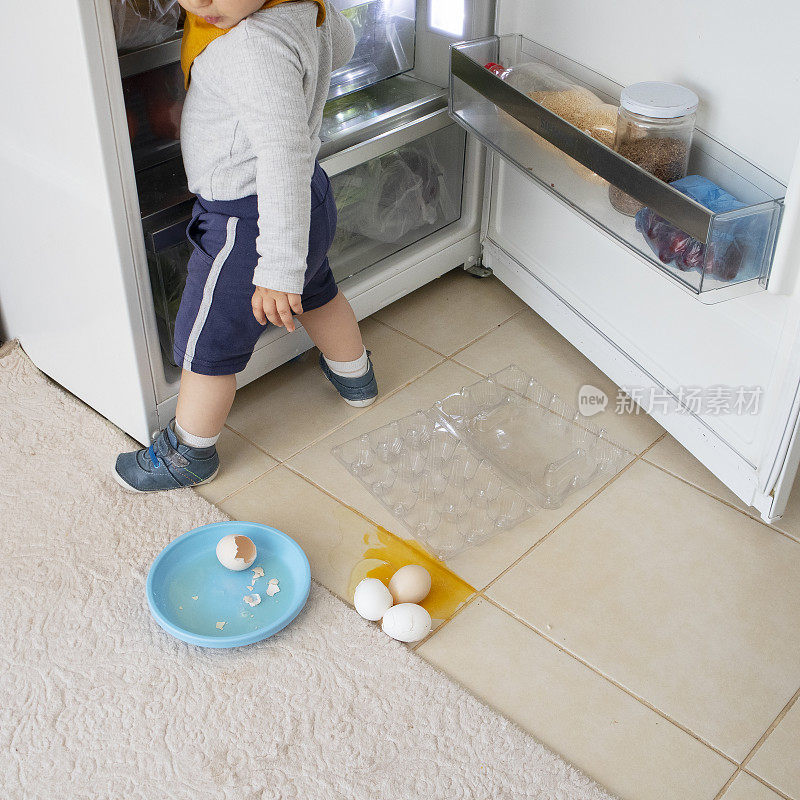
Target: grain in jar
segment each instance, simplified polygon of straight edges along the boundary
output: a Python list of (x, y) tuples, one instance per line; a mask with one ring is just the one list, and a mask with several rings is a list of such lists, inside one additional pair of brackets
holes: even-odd
[[(626, 87), (621, 93), (614, 148), (622, 155), (668, 184), (686, 176), (697, 108), (699, 101), (697, 95), (689, 89), (675, 84), (656, 82), (642, 82)], [(625, 215), (634, 216), (642, 207), (642, 203), (612, 184), (609, 188), (609, 198), (613, 207)]]

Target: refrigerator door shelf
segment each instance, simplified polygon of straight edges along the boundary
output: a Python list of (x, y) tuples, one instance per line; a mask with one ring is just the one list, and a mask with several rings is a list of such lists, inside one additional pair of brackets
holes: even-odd
[[(766, 288), (782, 211), (785, 187), (734, 152), (697, 130), (691, 153), (689, 172), (706, 178), (741, 201), (743, 207), (717, 214), (553, 113), (485, 68), (488, 62), (502, 63), (505, 68), (535, 62), (592, 91), (601, 101), (617, 105), (621, 86), (557, 53), (518, 35), (486, 38), (453, 46), (451, 53), (451, 113), (456, 120), (529, 177), (653, 267), (708, 304)], [(609, 201), (609, 189), (617, 186), (640, 211), (634, 217), (618, 212)]]

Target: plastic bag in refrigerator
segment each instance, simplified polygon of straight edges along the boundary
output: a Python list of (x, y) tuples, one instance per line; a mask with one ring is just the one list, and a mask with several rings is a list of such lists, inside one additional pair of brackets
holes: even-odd
[(167, 39), (177, 31), (180, 8), (176, 0), (110, 0), (118, 50), (130, 50), (155, 45)]
[(337, 199), (340, 231), (385, 243), (395, 243), (416, 229), (435, 223), (440, 215), (440, 202), (443, 189), (440, 172), (430, 148), (421, 145), (406, 147), (363, 165), (338, 178), (337, 185)]
[[(691, 270), (703, 272), (725, 282), (755, 278), (760, 274), (759, 254), (763, 252), (766, 238), (769, 234), (769, 218), (755, 215), (714, 223), (710, 241), (705, 245), (645, 206), (636, 214), (635, 225), (661, 262), (685, 272)], [(707, 178), (697, 175), (690, 175), (670, 183), (674, 187), (714, 212), (720, 214), (738, 210), (746, 205)]]

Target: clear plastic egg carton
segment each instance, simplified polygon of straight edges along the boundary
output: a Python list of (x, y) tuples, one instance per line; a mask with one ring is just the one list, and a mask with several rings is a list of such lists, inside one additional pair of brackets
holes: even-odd
[(437, 402), (431, 409), (412, 414), (333, 448), (333, 454), (399, 520), (438, 557), (445, 559), (519, 524), (541, 508), (558, 508), (571, 493), (601, 478), (608, 480), (634, 456), (610, 440), (605, 432), (519, 367), (510, 366)]
[(461, 440), (438, 420), (432, 411), (420, 411), (335, 447), (333, 453), (393, 515), (408, 526), (413, 536), (443, 560), (514, 526), (534, 513), (534, 506), (504, 480), (487, 460), (474, 455)]
[(485, 458), (527, 498), (543, 508), (556, 508), (562, 505), (568, 495), (600, 478), (607, 480), (619, 471), (634, 455), (610, 440), (605, 430), (597, 426), (519, 367), (512, 365), (436, 403), (435, 408), (448, 429), (464, 443), (476, 456)]

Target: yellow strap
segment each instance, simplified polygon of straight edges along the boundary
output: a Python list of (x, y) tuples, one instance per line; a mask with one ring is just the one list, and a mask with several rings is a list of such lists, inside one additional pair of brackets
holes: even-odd
[[(194, 61), (213, 40), (227, 33), (229, 29), (221, 29), (209, 23), (203, 18), (187, 12), (184, 24), (181, 48), (181, 65), (184, 75), (185, 88), (188, 89), (191, 67)], [(326, 14), (324, 0), (313, 0), (318, 6), (316, 23), (318, 27), (323, 24)], [(298, 0), (269, 0), (262, 7), (262, 9), (270, 8), (286, 2), (294, 2)]]

